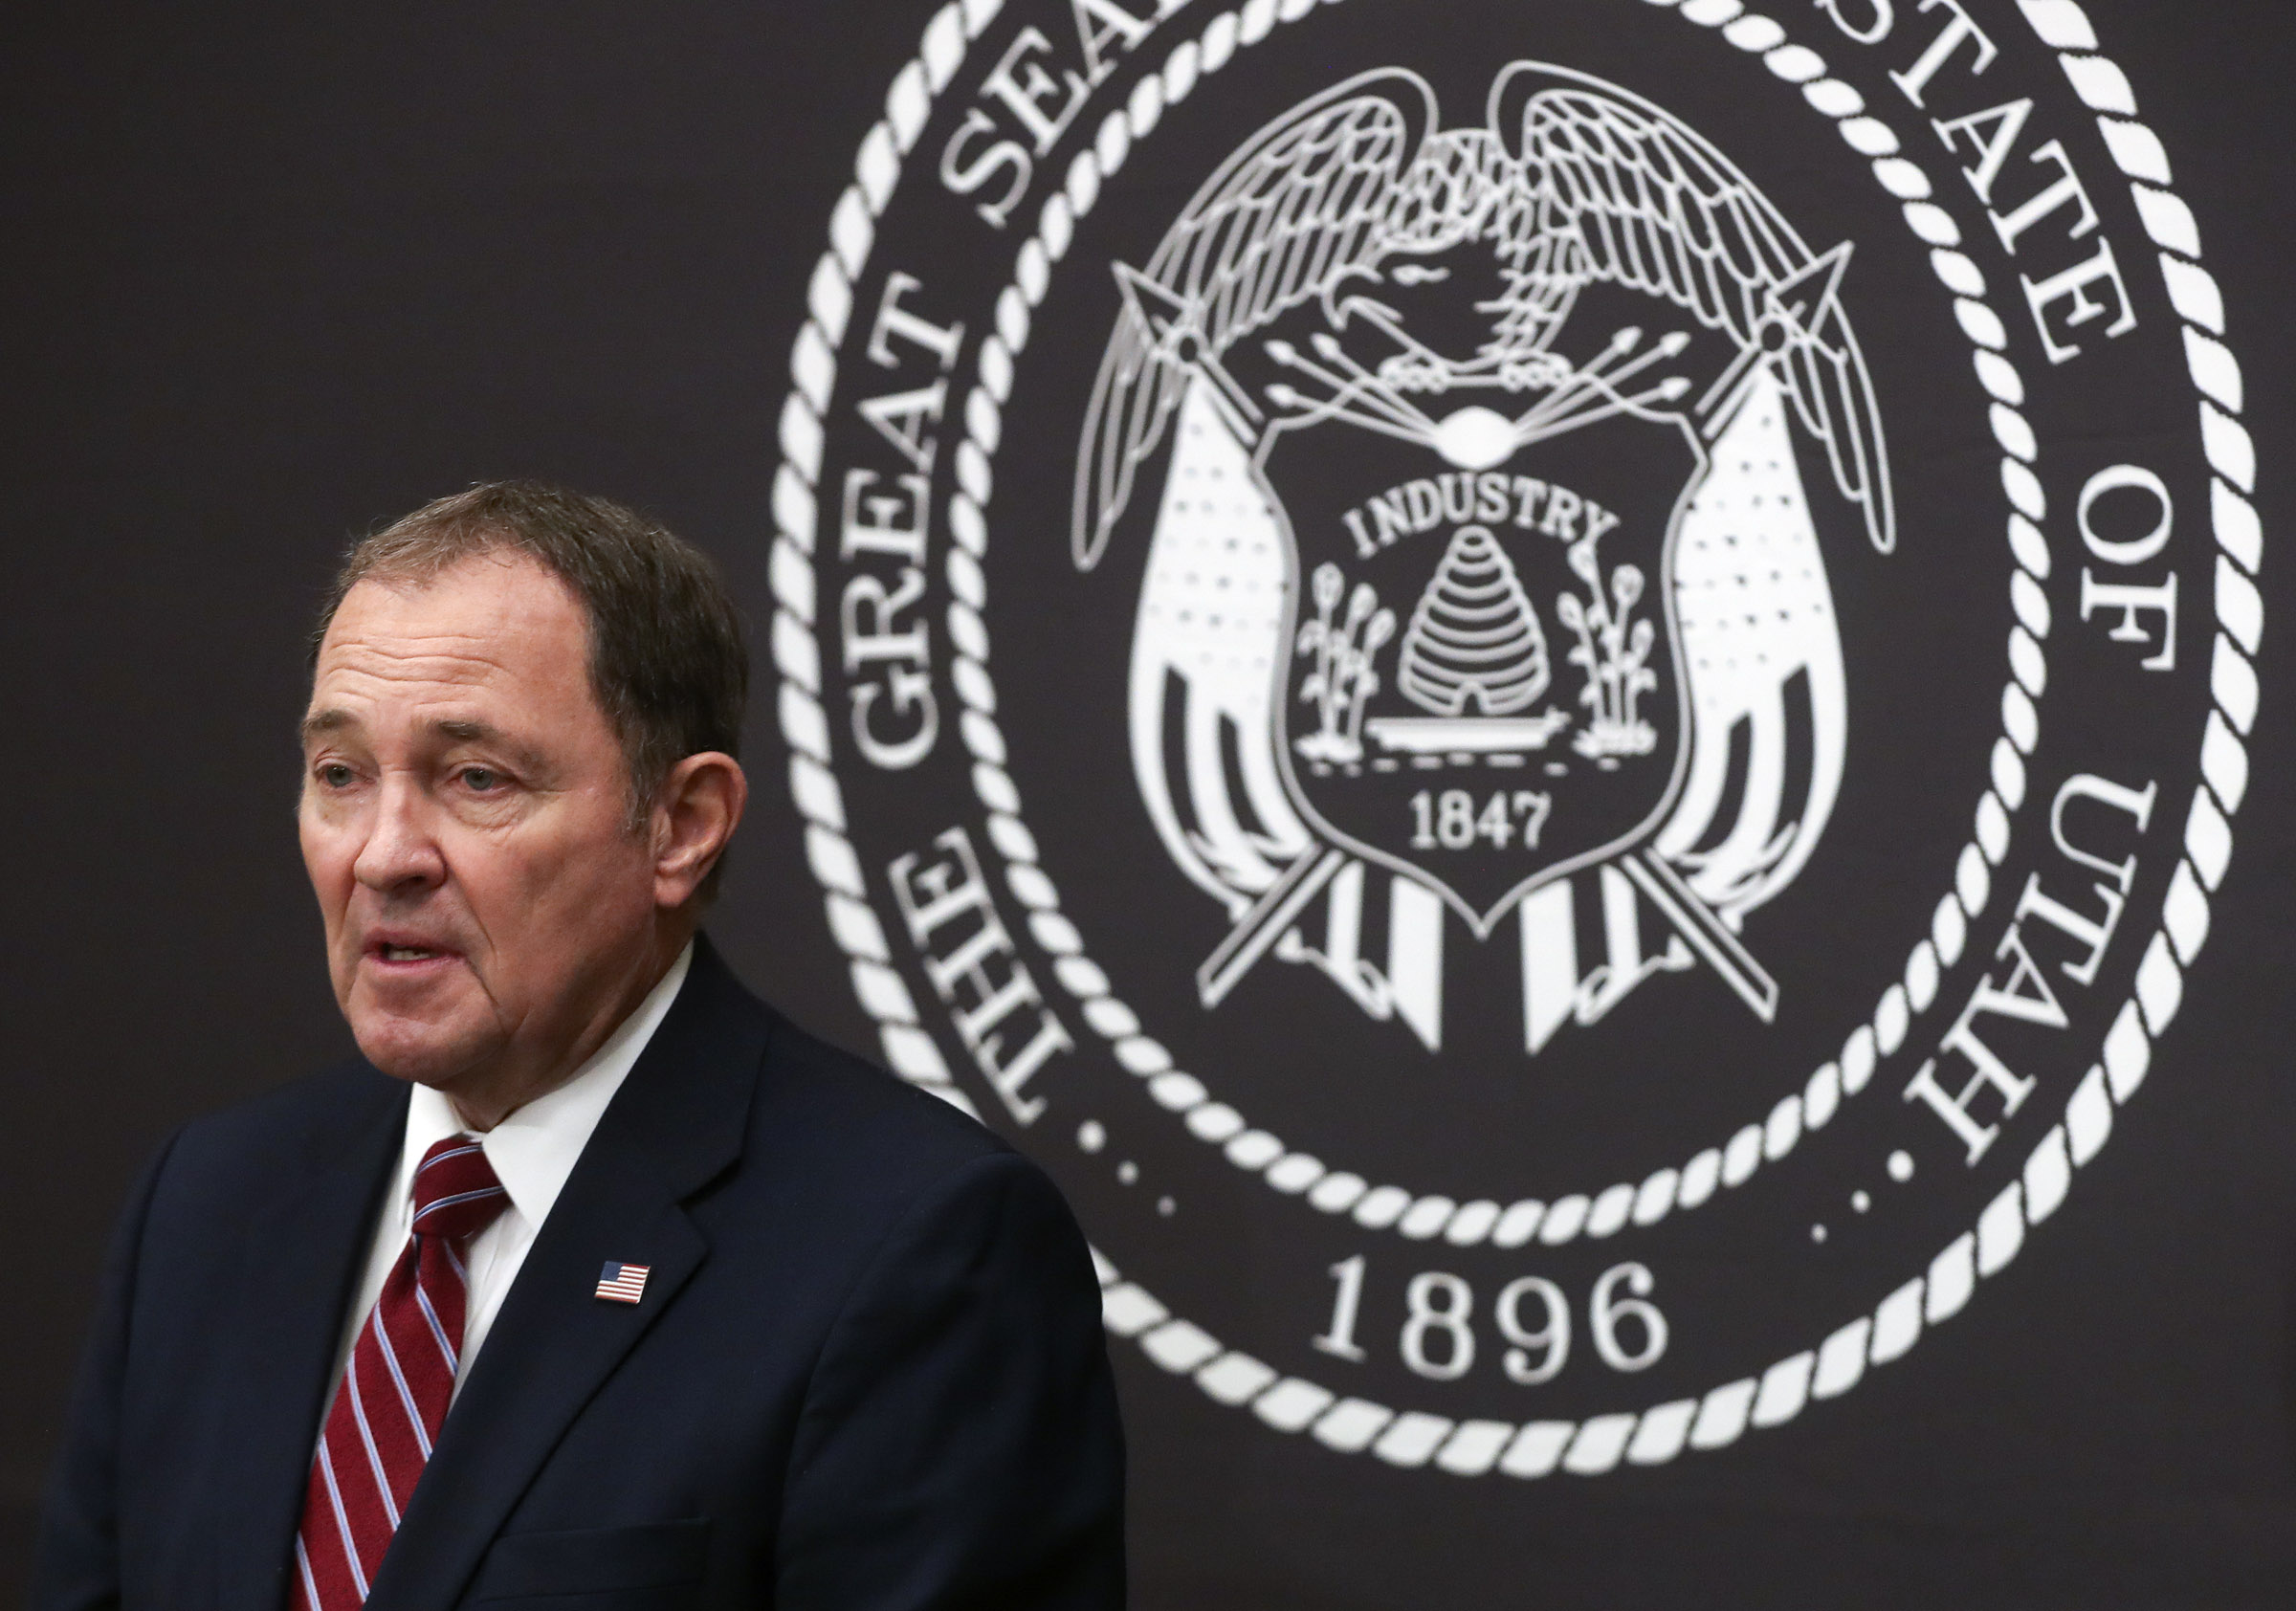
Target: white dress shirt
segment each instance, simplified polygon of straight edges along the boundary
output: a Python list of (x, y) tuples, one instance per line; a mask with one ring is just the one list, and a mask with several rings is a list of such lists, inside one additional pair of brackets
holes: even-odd
[[(510, 1114), (477, 1139), (510, 1201), (493, 1224), (474, 1237), (466, 1252), (469, 1295), (455, 1386), (457, 1394), (526, 1255), (607, 1107), (666, 1015), (689, 971), (694, 947), (690, 942), (647, 997), (568, 1081)], [(424, 1155), (433, 1143), (467, 1130), (444, 1093), (417, 1083), (411, 1087), (403, 1149), (394, 1182), (372, 1235), (363, 1277), (337, 1357), (334, 1379), (341, 1379), (354, 1345), (410, 1236), (412, 1178)]]

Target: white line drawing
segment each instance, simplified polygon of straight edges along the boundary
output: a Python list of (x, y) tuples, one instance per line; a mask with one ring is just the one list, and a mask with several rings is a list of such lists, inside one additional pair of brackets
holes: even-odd
[[(1432, 90), (1405, 69), (1366, 71), (1309, 99), (1250, 135), (1188, 202), (1145, 267), (1114, 264), (1121, 303), (1081, 432), (1071, 541), (1079, 567), (1097, 567), (1159, 450), (1170, 446), (1135, 628), (1129, 724), (1139, 795), (1173, 862), (1246, 928), (1222, 943), (1207, 1008), (1236, 985), (1235, 960), (1276, 956), (1321, 964), (1374, 1016), (1401, 1016), (1433, 1050), (1442, 1045), (1442, 919), (1426, 920), (1413, 879), (1448, 901), (1480, 938), (1545, 879), (1635, 859), (1645, 872), (1623, 890), (1666, 889), (1644, 912), (1672, 934), (1659, 955), (1621, 954), (1571, 980), (1573, 1020), (1594, 1022), (1643, 979), (1703, 960), (1765, 1021), (1776, 1013), (1779, 988), (1736, 938), (1747, 915), (1787, 888), (1816, 848), (1840, 789), (1848, 719), (1842, 655), (1816, 524), (1794, 454), (1794, 430), (1815, 440), (1875, 550), (1896, 543), (1886, 445), (1865, 364), (1841, 299), (1851, 243), (1817, 252), (1718, 150), (1665, 111), (1616, 85), (1564, 68), (1519, 60), (1496, 72), (1480, 126), (1444, 128)], [(1366, 659), (1312, 674), (1319, 724), (1294, 747), (1318, 776), (1362, 763), (1367, 747), (1405, 757), (1500, 754), (1526, 764), (1580, 714), (1569, 751), (1609, 770), (1658, 748), (1649, 701), (1683, 699), (1689, 740), (1644, 820), (1526, 874), (1494, 905), (1463, 901), (1424, 864), (1340, 829), (1308, 799), (1280, 738), (1290, 714), (1287, 621), (1315, 655), (1373, 653), (1371, 613), (1327, 622), (1300, 598), (1301, 545), (1267, 464), (1284, 435), (1338, 424), (1422, 446), (1465, 473), (1623, 415), (1683, 422), (1700, 456), (1656, 566), (1602, 561), (1591, 528), (1569, 555), (1584, 588), (1551, 599), (1580, 688), (1542, 712), (1531, 710), (1556, 673), (1537, 611), (1488, 527), (1461, 523), (1404, 631), (1391, 678)], [(1336, 845), (1387, 874), (1387, 963), (1332, 955), (1307, 940), (1301, 882)], [(1420, 337), (1396, 302), (1450, 272), (1435, 258), (1464, 246), (1496, 254), (1507, 285), (1473, 353), (1446, 352)], [(1691, 338), (1627, 326), (1577, 364), (1556, 346), (1587, 286), (1640, 292), (1654, 313), (1726, 338), (1735, 355), (1702, 386), (1669, 370)], [(1526, 980), (1550, 978), (1552, 957), (1578, 953), (1568, 899), (1525, 909)], [(1235, 356), (1257, 340), (1285, 378), (1255, 393), (1238, 378)], [(1365, 702), (1383, 685), (1422, 709), (1363, 718)], [(1302, 312), (1321, 320), (1303, 341), (1266, 334)], [(1459, 585), (1455, 624), (1440, 646), (1438, 600)], [(1247, 932), (1280, 917), (1281, 936)]]

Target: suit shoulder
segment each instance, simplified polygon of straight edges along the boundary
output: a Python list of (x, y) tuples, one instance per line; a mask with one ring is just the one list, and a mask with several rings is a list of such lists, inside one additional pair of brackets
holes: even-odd
[(818, 1138), (837, 1151), (872, 1158), (877, 1169), (915, 1170), (933, 1178), (982, 1157), (1019, 1155), (977, 1118), (946, 1101), (906, 1082), (877, 1065), (824, 1041), (779, 1014), (765, 1052), (761, 1088), (760, 1117), (772, 1125), (806, 1118), (821, 1129)]
[(1056, 1183), (1043, 1168), (968, 1113), (782, 1020), (764, 1047), (741, 1167), (705, 1215), (724, 1247), (768, 1246), (782, 1253), (802, 1242), (804, 1261), (828, 1310), (840, 1309), (870, 1269), (898, 1270), (928, 1267), (950, 1272), (1020, 1247), (1053, 1249), (1035, 1262), (1041, 1272), (1067, 1259), (1065, 1282), (1082, 1281), (1079, 1291), (1097, 1292), (1082, 1232)]
[(170, 1157), (170, 1172), (187, 1167), (248, 1168), (278, 1163), (308, 1148), (373, 1122), (405, 1100), (406, 1088), (355, 1057), (188, 1122), (177, 1135)]

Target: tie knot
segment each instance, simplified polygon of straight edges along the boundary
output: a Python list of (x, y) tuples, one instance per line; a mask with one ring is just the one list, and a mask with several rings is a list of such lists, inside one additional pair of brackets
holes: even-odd
[(427, 1151), (415, 1173), (412, 1188), (414, 1209), (411, 1228), (415, 1234), (462, 1241), (485, 1228), (508, 1203), (508, 1198), (478, 1141), (465, 1135), (440, 1140)]

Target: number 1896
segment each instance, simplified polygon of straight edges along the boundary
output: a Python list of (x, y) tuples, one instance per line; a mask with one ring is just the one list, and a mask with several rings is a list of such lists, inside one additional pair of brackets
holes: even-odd
[[(1476, 1293), (1466, 1278), (1442, 1270), (1415, 1274), (1404, 1288), (1404, 1316), (1398, 1341), (1401, 1359), (1414, 1374), (1431, 1380), (1451, 1381), (1465, 1378), (1477, 1363)], [(1574, 1344), (1573, 1308), (1560, 1286), (1543, 1276), (1522, 1276), (1501, 1286), (1490, 1302), (1490, 1323), (1501, 1345), (1500, 1369), (1510, 1381), (1534, 1386), (1556, 1379), (1568, 1363)], [(1668, 1341), (1667, 1322), (1650, 1298), (1656, 1280), (1645, 1265), (1625, 1262), (1607, 1269), (1594, 1285), (1588, 1300), (1586, 1333), (1602, 1363), (1614, 1371), (1632, 1373), (1648, 1368), (1662, 1358)], [(1360, 1253), (1330, 1268), (1336, 1286), (1330, 1327), (1312, 1340), (1317, 1350), (1358, 1362), (1368, 1357), (1358, 1340), (1368, 1262)]]

